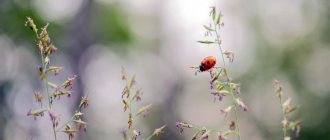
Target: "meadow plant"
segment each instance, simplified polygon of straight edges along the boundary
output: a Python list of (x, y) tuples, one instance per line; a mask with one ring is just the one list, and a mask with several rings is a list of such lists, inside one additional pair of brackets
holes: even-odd
[[(188, 128), (193, 128), (196, 132), (192, 139), (198, 139), (207, 140), (212, 131), (218, 131), (218, 140), (226, 140), (228, 136), (236, 136), (238, 140), (242, 139), (241, 138), (240, 131), (238, 120), (238, 112), (240, 107), (242, 111), (247, 111), (248, 109), (247, 107), (240, 97), (240, 84), (234, 82), (233, 78), (231, 78), (228, 71), (226, 66), (226, 62), (225, 58), (227, 58), (229, 63), (233, 63), (234, 59), (234, 53), (230, 51), (224, 50), (221, 44), (220, 30), (225, 25), (222, 21), (223, 16), (220, 11), (218, 13), (216, 7), (211, 7), (210, 14), (211, 22), (208, 26), (206, 25), (202, 26), (206, 29), (205, 36), (212, 39), (200, 40), (198, 42), (204, 45), (211, 46), (217, 46), (220, 51), (223, 67), (214, 67), (209, 69), (205, 69), (203, 63), (198, 67), (191, 67), (198, 69), (195, 74), (206, 71), (210, 72), (210, 82), (211, 95), (213, 95), (215, 100), (217, 99), (220, 101), (224, 100), (226, 96), (232, 103), (227, 107), (223, 109), (220, 109), (220, 113), (227, 119), (228, 123), (228, 130), (212, 130), (205, 127), (199, 127), (195, 125), (185, 122), (177, 122), (176, 125), (180, 133), (183, 133), (183, 129)], [(234, 119), (227, 118), (229, 113), (233, 113)]]
[[(181, 135), (185, 129), (191, 129), (196, 131), (191, 140), (208, 140), (211, 134), (216, 132), (218, 140), (226, 140), (229, 136), (234, 136), (241, 140), (241, 136), (238, 118), (239, 110), (248, 111), (248, 108), (240, 97), (241, 91), (239, 83), (234, 82), (227, 69), (227, 65), (234, 62), (234, 53), (224, 49), (221, 45), (220, 31), (224, 25), (221, 12), (217, 12), (217, 7), (211, 7), (210, 14), (211, 24), (203, 26), (205, 30), (205, 35), (208, 39), (197, 41), (201, 44), (212, 47), (218, 47), (222, 60), (222, 66), (217, 67), (215, 58), (210, 56), (206, 58), (214, 59), (212, 67), (205, 67), (203, 63), (198, 67), (191, 67), (197, 69), (196, 74), (203, 72), (207, 72), (211, 75), (209, 80), (210, 88), (210, 94), (214, 97), (214, 101), (218, 100), (220, 102), (224, 100), (228, 100), (230, 104), (226, 107), (219, 110), (219, 114), (222, 114), (228, 125), (226, 130), (219, 130), (211, 129), (183, 121), (176, 122), (176, 126)], [(35, 101), (39, 107), (35, 109), (30, 109), (26, 115), (31, 116), (35, 119), (43, 117), (45, 113), (48, 113), (52, 128), (55, 140), (57, 140), (57, 133), (62, 132), (68, 135), (69, 140), (73, 139), (75, 134), (81, 131), (86, 131), (87, 122), (83, 121), (84, 115), (83, 110), (89, 106), (89, 101), (87, 96), (83, 96), (75, 112), (73, 112), (72, 117), (61, 125), (59, 125), (61, 120), (60, 115), (55, 109), (53, 102), (59, 102), (61, 97), (66, 96), (70, 98), (73, 93), (72, 89), (73, 83), (77, 76), (75, 75), (68, 77), (63, 83), (57, 84), (49, 81), (52, 72), (56, 77), (63, 68), (56, 66), (51, 66), (51, 55), (55, 53), (57, 49), (52, 43), (49, 35), (47, 31), (48, 23), (39, 32), (37, 27), (32, 19), (28, 17), (25, 25), (31, 29), (35, 33), (36, 39), (36, 45), (39, 51), (40, 58), (41, 62), (38, 68), (39, 77), (43, 83), (44, 91), (35, 91), (34, 94)], [(143, 133), (137, 126), (134, 120), (138, 117), (146, 117), (150, 111), (152, 104), (148, 104), (137, 109), (136, 107), (137, 103), (142, 101), (142, 97), (143, 93), (141, 88), (137, 88), (135, 76), (133, 76), (129, 79), (123, 66), (122, 71), (121, 80), (125, 81), (125, 86), (121, 94), (123, 106), (123, 111), (127, 113), (127, 128), (122, 131), (123, 140), (136, 140), (138, 139), (149, 140), (153, 137), (163, 135), (166, 124), (154, 130), (152, 134), (143, 138)], [(292, 132), (298, 137), (301, 127), (301, 121), (290, 121), (289, 117), (298, 107), (291, 107), (291, 98), (287, 98), (283, 103), (283, 92), (282, 86), (279, 81), (274, 80), (275, 93), (279, 100), (281, 107), (283, 118), (282, 124), (283, 126), (283, 140), (290, 140), (291, 136), (288, 132)], [(228, 117), (230, 113), (233, 118)]]
[[(26, 22), (25, 26), (29, 27), (36, 35), (36, 45), (39, 51), (41, 62), (38, 68), (39, 77), (43, 84), (45, 91), (36, 91), (34, 94), (35, 100), (37, 104), (40, 104), (39, 109), (30, 109), (27, 114), (28, 116), (32, 116), (35, 120), (39, 117), (43, 117), (45, 113), (48, 113), (50, 122), (51, 122), (54, 139), (57, 140), (57, 133), (60, 132), (67, 133), (69, 140), (73, 139), (75, 134), (81, 131), (86, 131), (87, 123), (82, 120), (84, 116), (83, 109), (88, 108), (89, 102), (87, 96), (83, 96), (75, 112), (73, 112), (72, 117), (67, 121), (60, 126), (60, 122), (61, 120), (60, 115), (55, 109), (53, 102), (59, 102), (61, 97), (66, 96), (70, 98), (74, 92), (72, 91), (73, 81), (78, 77), (75, 75), (67, 78), (63, 83), (57, 84), (49, 81), (50, 74), (53, 73), (55, 77), (64, 68), (56, 66), (51, 66), (51, 55), (55, 53), (57, 49), (52, 43), (49, 35), (47, 31), (48, 23), (42, 28), (40, 34), (32, 18), (28, 17)], [(43, 103), (46, 102), (46, 105)]]
[(290, 134), (287, 133), (292, 132), (293, 132), (296, 137), (300, 135), (299, 134), (301, 129), (301, 122), (300, 120), (296, 120), (290, 121), (289, 118), (292, 113), (299, 107), (295, 106), (292, 106), (291, 103), (291, 99), (289, 96), (283, 103), (283, 90), (282, 86), (278, 80), (274, 80), (273, 84), (275, 89), (276, 96), (277, 96), (280, 102), (282, 114), (283, 119), (282, 121), (283, 129), (282, 127), (284, 140), (290, 140), (291, 138)]
[[(224, 100), (226, 96), (229, 96), (229, 100), (231, 101), (231, 104), (225, 108), (220, 110), (226, 119), (229, 113), (233, 113), (234, 119), (232, 120), (228, 119), (228, 130), (218, 130), (218, 140), (226, 140), (228, 136), (232, 135), (236, 136), (238, 140), (242, 139), (241, 138), (240, 129), (238, 123), (238, 108), (240, 108), (244, 111), (248, 111), (248, 108), (239, 96), (241, 93), (240, 88), (240, 84), (234, 82), (233, 78), (231, 78), (228, 71), (226, 67), (226, 62), (225, 58), (227, 58), (229, 63), (233, 63), (234, 59), (234, 53), (230, 51), (224, 50), (221, 44), (220, 31), (224, 24), (221, 20), (222, 16), (221, 12), (217, 13), (216, 7), (211, 7), (210, 16), (211, 20), (211, 24), (202, 26), (206, 29), (205, 36), (213, 38), (212, 39), (197, 41), (203, 45), (212, 46), (217, 46), (220, 51), (223, 67), (217, 67), (205, 68), (204, 62), (210, 63), (204, 59), (199, 67), (191, 67), (198, 69), (195, 74), (197, 75), (200, 72), (208, 71), (210, 74), (210, 85), (211, 93), (214, 97), (215, 101), (217, 99), (220, 101)], [(289, 121), (288, 116), (298, 108), (296, 107), (292, 107), (290, 103), (291, 103), (291, 98), (289, 98), (283, 102), (283, 97), (282, 87), (278, 81), (274, 79), (274, 84), (277, 96), (280, 101), (283, 118), (282, 125), (283, 123), (283, 134), (284, 140), (290, 140), (291, 138), (287, 131), (293, 131), (297, 137), (298, 136), (301, 128), (301, 121)], [(192, 138), (193, 140), (198, 139), (207, 140), (211, 132), (216, 130), (208, 129), (205, 127), (201, 127), (185, 122), (177, 122), (176, 125), (181, 135), (185, 129), (194, 129), (196, 132)], [(211, 56), (205, 57), (210, 58)]]
[[(126, 84), (122, 92), (121, 98), (122, 98), (124, 112), (128, 111), (128, 122), (127, 120), (128, 125), (127, 129), (126, 129), (122, 131), (123, 137), (124, 140), (126, 140), (130, 139), (135, 140), (140, 139), (142, 133), (134, 124), (134, 118), (142, 116), (142, 117), (146, 117), (150, 111), (152, 104), (149, 104), (142, 107), (135, 112), (133, 112), (135, 103), (139, 102), (143, 99), (142, 98), (143, 93), (141, 88), (137, 89), (134, 87), (136, 87), (136, 83), (135, 76), (134, 76), (130, 79), (127, 78), (127, 75), (125, 70), (122, 66), (122, 76), (121, 78)], [(159, 128), (155, 129), (153, 133), (149, 136), (145, 138), (144, 139), (144, 140), (148, 140), (155, 136), (160, 136), (163, 132), (164, 134), (165, 125), (164, 125)]]

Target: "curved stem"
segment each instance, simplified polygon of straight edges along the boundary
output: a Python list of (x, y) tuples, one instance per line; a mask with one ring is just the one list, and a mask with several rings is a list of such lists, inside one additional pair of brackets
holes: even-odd
[[(220, 35), (219, 35), (217, 27), (216, 27), (217, 25), (213, 19), (214, 29), (214, 31), (216, 35), (216, 40), (218, 47), (219, 47), (223, 62), (225, 72), (227, 71), (226, 68), (226, 63), (224, 57), (223, 51), (221, 46)], [(237, 130), (237, 136), (238, 140), (241, 140), (240, 135), (240, 131), (238, 123), (238, 117), (237, 104), (234, 102), (236, 102), (235, 100), (235, 96), (231, 90), (231, 99), (234, 106), (235, 119)], [(229, 81), (229, 77), (228, 79), (229, 75), (227, 78)]]
[(154, 135), (153, 134), (149, 136), (145, 139), (143, 140), (150, 140)]
[(64, 124), (55, 131), (57, 132), (61, 131), (61, 129), (70, 123), (71, 123), (74, 118), (74, 115), (73, 118), (72, 116), (70, 120), (69, 120)]
[[(46, 87), (46, 91), (48, 96), (48, 101), (49, 109), (52, 109), (50, 95), (49, 97), (49, 92), (47, 91), (49, 91), (47, 83), (48, 83), (47, 77), (45, 74), (44, 83)], [(56, 134), (55, 127), (52, 126), (53, 130), (53, 135), (54, 133), (55, 140), (57, 140), (57, 135)]]
[(238, 117), (237, 104), (235, 102), (235, 97), (232, 91), (231, 93), (231, 97), (233, 98), (231, 98), (234, 105), (235, 118), (237, 129), (237, 136), (239, 140), (241, 139), (240, 136), (240, 131), (238, 123)]
[(214, 31), (216, 35), (216, 41), (220, 50), (223, 62), (224, 66), (225, 69), (226, 67), (226, 65), (225, 60), (223, 55), (223, 51), (221, 45), (220, 36), (218, 32), (218, 30), (216, 26), (218, 25), (213, 21), (214, 27)]
[[(73, 115), (69, 120), (56, 130), (56, 132), (62, 131), (61, 130), (62, 128), (66, 126), (74, 120), (75, 116), (75, 114), (73, 114)], [(78, 108), (75, 112), (81, 111), (81, 110), (83, 106), (78, 106)]]

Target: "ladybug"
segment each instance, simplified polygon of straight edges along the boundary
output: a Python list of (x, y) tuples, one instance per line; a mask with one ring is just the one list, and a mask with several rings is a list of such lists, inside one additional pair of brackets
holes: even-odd
[(216, 63), (216, 58), (212, 56), (207, 56), (209, 57), (205, 57), (202, 61), (199, 67), (199, 69), (201, 72), (206, 71), (214, 67)]

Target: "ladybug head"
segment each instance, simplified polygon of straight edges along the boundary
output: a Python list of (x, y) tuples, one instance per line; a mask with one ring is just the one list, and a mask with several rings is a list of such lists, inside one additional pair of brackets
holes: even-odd
[(203, 64), (202, 63), (199, 67), (199, 70), (202, 72), (206, 70)]

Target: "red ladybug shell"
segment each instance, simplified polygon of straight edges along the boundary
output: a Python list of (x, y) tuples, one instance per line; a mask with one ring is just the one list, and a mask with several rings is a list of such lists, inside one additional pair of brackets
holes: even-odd
[(216, 58), (212, 56), (207, 56), (209, 57), (204, 58), (201, 63), (199, 67), (200, 71), (206, 71), (214, 67), (216, 63)]

